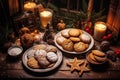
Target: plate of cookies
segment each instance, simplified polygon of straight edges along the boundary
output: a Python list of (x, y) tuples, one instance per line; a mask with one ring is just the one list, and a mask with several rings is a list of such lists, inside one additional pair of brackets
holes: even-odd
[(94, 44), (94, 40), (92, 36), (88, 33), (80, 29), (68, 28), (69, 29), (65, 29), (57, 33), (54, 38), (55, 45), (61, 50), (67, 53), (76, 54), (80, 54), (85, 53), (90, 50), (93, 46)]
[(47, 72), (52, 70), (56, 68), (61, 64), (62, 60), (62, 55), (61, 51), (54, 46), (53, 45), (43, 44), (39, 44), (35, 45), (32, 47), (26, 50), (24, 54), (23, 53), (22, 61), (24, 66), (28, 69), (34, 72)]

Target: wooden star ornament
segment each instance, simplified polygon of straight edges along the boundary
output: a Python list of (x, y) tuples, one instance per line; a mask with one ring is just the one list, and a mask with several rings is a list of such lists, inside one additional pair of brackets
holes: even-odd
[(73, 61), (68, 62), (67, 65), (71, 66), (70, 71), (73, 72), (75, 70), (79, 71), (80, 69), (80, 65), (84, 63), (83, 61), (77, 59), (77, 58), (76, 56), (73, 60)]

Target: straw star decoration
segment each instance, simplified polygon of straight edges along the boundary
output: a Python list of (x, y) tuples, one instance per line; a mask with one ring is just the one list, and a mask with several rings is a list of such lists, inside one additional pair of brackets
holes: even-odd
[(84, 63), (83, 61), (77, 59), (77, 57), (76, 57), (73, 59), (74, 60), (67, 63), (70, 67), (71, 65), (70, 71), (73, 72), (75, 70), (79, 71), (80, 69), (80, 65)]

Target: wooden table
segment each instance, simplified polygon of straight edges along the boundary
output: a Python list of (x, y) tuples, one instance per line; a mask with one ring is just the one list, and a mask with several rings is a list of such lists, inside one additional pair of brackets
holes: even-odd
[[(49, 72), (45, 73), (38, 73), (32, 72), (25, 68), (23, 64), (22, 63), (22, 54), (21, 57), (14, 59), (16, 58), (12, 58), (5, 53), (1, 52), (0, 55), (0, 77), (3, 78), (15, 78), (22, 79), (20, 78), (36, 79), (111, 79), (120, 78), (120, 59), (116, 59), (118, 60), (115, 62), (110, 61), (107, 63), (99, 67), (95, 67), (100, 70), (97, 70), (93, 69), (89, 72), (82, 73), (84, 74), (80, 77), (77, 72), (75, 72), (71, 73), (69, 69), (70, 69), (70, 67), (66, 65), (66, 62), (70, 60), (71, 59), (72, 59), (76, 56), (79, 58), (77, 59), (85, 59), (85, 54), (81, 55), (77, 56), (79, 55), (68, 55), (67, 53), (62, 52), (63, 54), (63, 60), (59, 67), (58, 67), (55, 69)], [(114, 49), (119, 48), (119, 46), (113, 47), (115, 46), (111, 47)], [(99, 45), (98, 41), (97, 43), (96, 41), (95, 43)]]

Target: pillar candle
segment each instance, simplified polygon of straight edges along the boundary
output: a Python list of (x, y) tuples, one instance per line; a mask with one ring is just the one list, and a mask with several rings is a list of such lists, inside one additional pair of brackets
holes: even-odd
[(94, 39), (100, 41), (101, 41), (102, 37), (105, 35), (106, 31), (107, 28), (105, 23), (103, 22), (96, 22), (94, 28)]
[(24, 4), (24, 10), (27, 11), (33, 11), (34, 13), (34, 8), (36, 7), (36, 3), (32, 2), (28, 2)]

